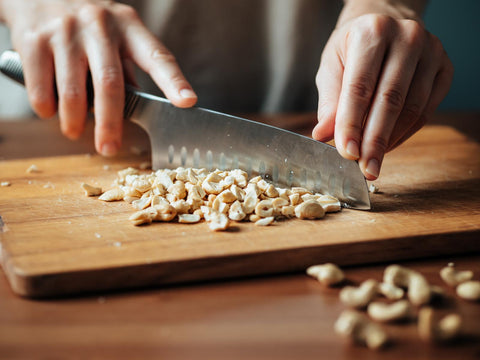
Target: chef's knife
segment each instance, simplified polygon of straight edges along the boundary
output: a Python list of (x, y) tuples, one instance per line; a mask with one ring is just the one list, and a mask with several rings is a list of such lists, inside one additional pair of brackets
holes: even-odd
[[(342, 158), (334, 147), (282, 129), (233, 116), (197, 107), (182, 109), (175, 107), (166, 99), (139, 91), (127, 85), (125, 92), (124, 117), (140, 125), (149, 134), (152, 151), (152, 165), (154, 169), (169, 167), (204, 167), (210, 170), (217, 168), (222, 170), (241, 168), (251, 175), (258, 174), (276, 184), (282, 186), (302, 186), (312, 191), (332, 195), (338, 198), (344, 206), (359, 209), (370, 209), (370, 201), (366, 181), (356, 162)], [(19, 55), (12, 51), (5, 51), (0, 58), (0, 71), (20, 83), (24, 83), (22, 66)]]

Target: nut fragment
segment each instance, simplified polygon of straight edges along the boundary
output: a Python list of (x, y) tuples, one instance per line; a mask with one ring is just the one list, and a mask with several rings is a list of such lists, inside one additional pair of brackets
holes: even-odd
[(106, 202), (117, 201), (123, 200), (124, 194), (123, 190), (119, 188), (115, 188), (108, 190), (101, 195), (98, 199)]
[(325, 217), (325, 211), (321, 205), (317, 201), (312, 199), (313, 200), (308, 200), (300, 204), (295, 207), (295, 214), (297, 218), (304, 219), (319, 219)]
[(421, 339), (425, 341), (445, 342), (453, 340), (459, 337), (462, 331), (462, 318), (457, 314), (450, 314), (444, 317), (440, 321), (436, 321), (432, 307), (424, 307), (420, 309), (418, 317), (418, 332)]
[(149, 224), (152, 222), (153, 218), (151, 211), (145, 210), (141, 210), (132, 214), (129, 218), (130, 221), (136, 226), (144, 224)]
[(447, 265), (447, 266), (441, 269), (440, 274), (441, 278), (450, 286), (454, 287), (464, 282), (471, 280), (473, 277), (473, 271), (468, 270), (462, 271), (457, 270), (452, 262)]
[(317, 200), (322, 206), (324, 209), (326, 213), (335, 212), (341, 211), (341, 205), (340, 201), (336, 198), (332, 196), (328, 195), (321, 195)]
[(480, 281), (466, 281), (457, 286), (456, 291), (457, 295), (462, 298), (467, 300), (478, 301), (480, 300)]
[(256, 214), (261, 217), (271, 217), (273, 214), (274, 208), (271, 200), (262, 200), (256, 205), (255, 210), (255, 214)]
[(200, 215), (196, 214), (181, 214), (179, 215), (178, 216), (178, 222), (181, 223), (187, 223), (189, 224), (194, 223), (198, 223), (201, 219)]
[(336, 265), (332, 263), (326, 263), (319, 265), (314, 265), (307, 268), (306, 273), (310, 276), (314, 277), (321, 283), (325, 285), (330, 286), (338, 284), (342, 282), (345, 278), (343, 271)]
[(368, 305), (367, 312), (368, 314), (373, 320), (381, 322), (388, 322), (404, 320), (408, 319), (413, 313), (413, 309), (411, 303), (407, 300), (400, 300), (393, 303), (389, 304), (381, 302), (373, 302)]
[(354, 342), (366, 345), (369, 349), (379, 349), (385, 345), (388, 341), (388, 337), (385, 331), (379, 326), (371, 321), (363, 314), (354, 310), (345, 310), (336, 321), (334, 326), (335, 332), (343, 336), (351, 338)]
[(268, 217), (262, 218), (255, 222), (255, 225), (258, 226), (267, 226), (272, 224), (274, 220), (274, 217), (272, 216), (270, 217)]
[(214, 231), (220, 231), (225, 230), (227, 229), (229, 224), (229, 220), (227, 216), (225, 214), (218, 211), (212, 209), (212, 212), (207, 220), (209, 228)]
[(228, 216), (231, 220), (236, 221), (241, 221), (245, 219), (246, 215), (243, 209), (241, 202), (237, 200), (230, 207), (228, 212)]
[(28, 168), (27, 168), (26, 172), (29, 173), (39, 173), (40, 171), (38, 167), (34, 164), (33, 164)]
[(82, 183), (81, 186), (84, 189), (86, 197), (87, 196), (97, 196), (102, 194), (102, 189), (99, 187), (95, 187), (86, 183)]
[(167, 222), (173, 220), (177, 214), (176, 210), (175, 209), (172, 205), (168, 204), (161, 203), (150, 208), (156, 212), (155, 216), (153, 217), (153, 221), (163, 221)]

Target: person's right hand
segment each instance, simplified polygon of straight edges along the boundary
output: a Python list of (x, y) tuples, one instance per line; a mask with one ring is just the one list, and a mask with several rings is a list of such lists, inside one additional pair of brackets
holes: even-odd
[[(132, 61), (149, 74), (171, 102), (178, 107), (191, 107), (196, 103), (197, 97), (182, 73), (174, 57), (143, 24), (135, 10), (129, 6), (111, 1), (91, 0), (16, 0), (0, 2), (1, 19), (5, 21), (11, 30), (13, 47), (19, 52), (23, 64), (25, 83), (32, 108), (41, 118), (52, 117), (58, 110), (62, 132), (68, 137), (73, 139), (79, 137), (83, 130), (87, 113), (86, 83), (88, 71), (91, 73), (94, 90), (95, 146), (98, 152), (107, 156), (115, 155), (121, 144), (124, 98), (125, 64)], [(58, 105), (55, 93), (55, 82), (58, 99)]]

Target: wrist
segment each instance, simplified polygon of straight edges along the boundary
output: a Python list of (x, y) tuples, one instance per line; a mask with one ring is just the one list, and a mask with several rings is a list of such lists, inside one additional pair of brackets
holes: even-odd
[(426, 5), (426, 1), (420, 0), (344, 0), (344, 6), (337, 22), (337, 27), (357, 17), (368, 14), (378, 14), (390, 16), (397, 19), (410, 19), (418, 21), (422, 23), (422, 15)]

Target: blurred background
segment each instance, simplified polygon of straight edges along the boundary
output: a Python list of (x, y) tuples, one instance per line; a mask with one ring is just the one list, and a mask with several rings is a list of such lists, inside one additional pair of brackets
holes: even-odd
[[(440, 106), (440, 111), (456, 110), (469, 111), (480, 110), (480, 97), (478, 88), (480, 83), (480, 42), (478, 38), (480, 34), (480, 22), (478, 18), (480, 11), (480, 0), (430, 0), (424, 18), (427, 29), (440, 38), (455, 67), (455, 72), (452, 86), (449, 93)], [(0, 115), (4, 118), (14, 117), (20, 114), (24, 116), (29, 113), (29, 107), (24, 90), (21, 86), (13, 85), (11, 81), (0, 75)], [(10, 48), (8, 30), (0, 24), (0, 51)]]
[(480, 93), (478, 89), (480, 82), (480, 22), (478, 18), (480, 11), (480, 0), (430, 0), (424, 18), (427, 29), (440, 38), (455, 68), (455, 72), (451, 89), (449, 93), (440, 106), (440, 110), (480, 110)]

